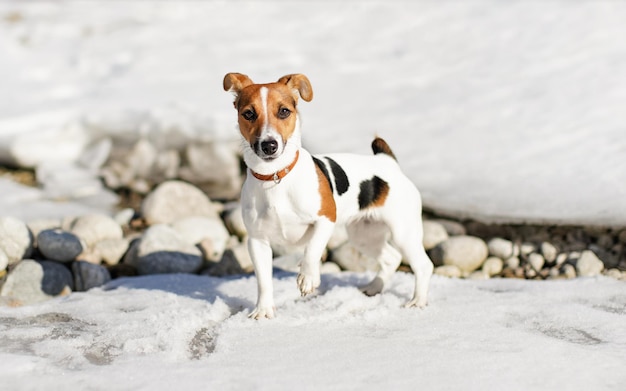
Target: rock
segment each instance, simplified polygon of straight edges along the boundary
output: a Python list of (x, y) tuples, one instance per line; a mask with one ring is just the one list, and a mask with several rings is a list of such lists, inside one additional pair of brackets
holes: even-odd
[(529, 279), (531, 279), (537, 277), (538, 273), (530, 264), (525, 264), (523, 268), (525, 277)]
[(329, 274), (340, 273), (341, 269), (339, 265), (333, 262), (327, 261), (329, 262), (323, 262), (320, 268), (320, 273), (323, 274)]
[(135, 215), (135, 211), (131, 208), (125, 208), (116, 213), (113, 217), (113, 220), (120, 226), (129, 226), (131, 221)]
[(568, 260), (568, 254), (566, 253), (559, 253), (556, 257), (555, 262), (555, 264), (558, 268)]
[(34, 241), (33, 246), (37, 248), (37, 243), (36, 239), (39, 233), (44, 230), (50, 229), (61, 228), (61, 220), (57, 219), (38, 219), (27, 222), (27, 226), (33, 235)]
[(514, 243), (510, 241), (502, 238), (492, 238), (488, 243), (489, 254), (493, 256), (497, 257), (501, 259), (506, 259), (512, 256), (519, 255), (514, 253), (515, 248)]
[(514, 256), (506, 259), (505, 262), (506, 267), (512, 269), (517, 269), (520, 265), (520, 261), (519, 257), (515, 256)]
[(620, 231), (617, 237), (618, 237), (618, 241), (623, 244), (626, 244), (626, 229)]
[(75, 235), (73, 233), (64, 231), (60, 229), (48, 229), (40, 232), (37, 237), (37, 240), (39, 251), (48, 259), (61, 262), (69, 262), (74, 260), (83, 250), (81, 240)]
[(242, 181), (239, 157), (239, 150), (236, 144), (227, 144), (223, 142), (210, 141), (206, 142), (188, 143), (185, 152), (185, 161), (189, 164), (180, 168), (180, 177), (185, 180), (197, 185), (205, 191), (212, 197), (223, 199), (233, 199), (237, 197), (241, 189)]
[(89, 214), (77, 218), (72, 225), (71, 232), (84, 241), (87, 247), (90, 247), (94, 245), (98, 242), (107, 239), (121, 239), (123, 236), (123, 231), (119, 224), (112, 218), (103, 214)]
[(105, 267), (82, 261), (77, 261), (72, 264), (72, 270), (74, 278), (76, 291), (86, 291), (92, 288), (101, 286), (112, 280), (109, 272)]
[(119, 239), (105, 239), (96, 243), (93, 247), (93, 251), (99, 255), (100, 259), (104, 261), (107, 265), (112, 266), (118, 264), (121, 260), (129, 247), (129, 241), (123, 237)]
[(520, 249), (520, 253), (522, 257), (526, 257), (530, 255), (532, 252), (536, 252), (537, 250), (536, 246), (535, 245), (531, 243), (526, 242), (521, 244)]
[(206, 255), (207, 259), (220, 259), (230, 238), (230, 234), (224, 225), (221, 219), (217, 218), (199, 217), (187, 217), (171, 223), (171, 227), (189, 244), (198, 244), (204, 240), (209, 239), (211, 243), (211, 253)]
[(300, 265), (303, 257), (303, 253), (292, 253), (294, 254), (284, 255), (273, 259), (273, 266), (282, 269), (282, 270), (291, 272), (298, 273), (300, 269)]
[(596, 244), (601, 247), (607, 249), (611, 248), (615, 243), (614, 242), (613, 236), (607, 233), (602, 233), (604, 234), (599, 235), (596, 240)]
[(455, 265), (463, 272), (470, 273), (479, 268), (486, 259), (488, 255), (488, 248), (485, 242), (481, 238), (470, 236), (456, 236), (451, 237), (434, 248), (431, 252), (431, 258), (436, 265)]
[(7, 256), (9, 265), (15, 264), (21, 260), (30, 256), (32, 251), (33, 237), (27, 226), (22, 221), (12, 217), (0, 217), (0, 248), (5, 254)]
[(490, 256), (486, 259), (482, 266), (482, 272), (491, 277), (492, 277), (501, 273), (503, 269), (504, 264), (503, 260), (497, 257)]
[(444, 219), (435, 219), (431, 220), (438, 223), (442, 225), (446, 231), (449, 236), (461, 236), (467, 234), (465, 227), (460, 223), (455, 221)]
[(549, 242), (542, 242), (540, 246), (540, 251), (544, 258), (546, 262), (551, 263), (555, 262), (558, 254), (558, 250), (557, 249), (554, 245)]
[(247, 230), (244, 223), (243, 218), (242, 211), (240, 203), (231, 203), (230, 205), (226, 205), (223, 215), (224, 222), (226, 227), (231, 235), (236, 235), (240, 240), (247, 236)]
[(534, 271), (539, 272), (543, 267), (545, 263), (545, 259), (544, 258), (541, 254), (535, 253), (530, 253), (528, 257), (528, 263), (532, 268)]
[(247, 247), (246, 243), (240, 243), (240, 244), (224, 251), (221, 260), (208, 269), (205, 274), (216, 276), (221, 276), (241, 274), (252, 273), (254, 269)]
[(604, 274), (609, 277), (617, 279), (621, 279), (622, 274), (620, 270), (615, 268), (611, 268), (611, 269), (606, 270)]
[(162, 223), (169, 224), (186, 217), (199, 216), (213, 218), (219, 218), (218, 213), (218, 208), (214, 206), (209, 198), (197, 188), (187, 183), (180, 181), (169, 181), (161, 184), (144, 199), (141, 208), (141, 212), (148, 225), (152, 225)]
[(344, 270), (356, 272), (373, 271), (377, 271), (379, 266), (377, 261), (370, 257), (365, 256), (354, 247), (350, 242), (346, 242), (333, 251), (331, 260), (339, 265)]
[(437, 222), (427, 220), (423, 222), (423, 229), (424, 233), (423, 238), (423, 244), (425, 249), (429, 250), (433, 248), (440, 243), (444, 241), (448, 238), (448, 234), (446, 230), (443, 225)]
[(600, 274), (604, 268), (604, 264), (591, 250), (586, 250), (582, 252), (580, 257), (576, 263), (576, 270), (578, 275), (582, 277), (586, 277), (595, 276)]
[(196, 247), (186, 242), (174, 229), (167, 225), (163, 224), (158, 224), (148, 228), (138, 243), (136, 264), (134, 265), (137, 269), (138, 273), (142, 275), (149, 274), (176, 273), (194, 273), (198, 271), (202, 265), (202, 258), (200, 250)]
[[(9, 262), (9, 260), (7, 256), (1, 248), (0, 250), (0, 274), (5, 270), (7, 269)], [(2, 275), (4, 274), (0, 275), (0, 279), (4, 276)]]
[(462, 272), (457, 266), (453, 265), (442, 265), (444, 266), (439, 266), (434, 269), (434, 273), (441, 276), (452, 278), (459, 278), (462, 276)]
[(562, 274), (563, 274), (565, 278), (570, 279), (576, 278), (576, 268), (572, 265), (568, 263), (567, 263), (563, 265), (562, 270)]
[(44, 275), (44, 271), (41, 264), (33, 260), (24, 260), (16, 264), (7, 277), (0, 289), (0, 296), (9, 298), (13, 300), (18, 304), (25, 305), (41, 302), (53, 298), (42, 290), (42, 282)]
[(470, 273), (467, 278), (469, 279), (478, 280), (482, 280), (489, 279), (490, 276), (487, 274), (481, 271), (475, 271), (471, 273)]
[(74, 285), (72, 275), (69, 269), (64, 265), (58, 262), (43, 260), (45, 261), (37, 261), (43, 269), (43, 278), (41, 282), (41, 287), (42, 291), (49, 295), (56, 296), (67, 290), (72, 290)]

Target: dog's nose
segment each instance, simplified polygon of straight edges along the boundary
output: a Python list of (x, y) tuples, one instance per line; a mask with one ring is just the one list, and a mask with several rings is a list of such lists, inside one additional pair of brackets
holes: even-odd
[(277, 151), (278, 147), (278, 143), (275, 139), (271, 139), (266, 141), (261, 142), (261, 151), (267, 155), (272, 155)]

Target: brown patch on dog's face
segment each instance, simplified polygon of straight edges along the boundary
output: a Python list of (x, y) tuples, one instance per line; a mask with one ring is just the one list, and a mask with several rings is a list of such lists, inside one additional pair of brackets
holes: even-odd
[(238, 112), (238, 122), (241, 133), (251, 146), (257, 142), (263, 131), (269, 128), (275, 130), (282, 138), (283, 143), (290, 138), (295, 130), (297, 115), (297, 99), (287, 85), (276, 83), (268, 84), (254, 84), (242, 89), (235, 101), (235, 106)]

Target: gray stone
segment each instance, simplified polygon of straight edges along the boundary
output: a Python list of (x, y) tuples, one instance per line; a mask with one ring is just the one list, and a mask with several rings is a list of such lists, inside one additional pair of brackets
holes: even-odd
[(194, 186), (181, 181), (169, 181), (161, 184), (144, 199), (141, 208), (141, 213), (148, 225), (163, 223), (169, 224), (186, 217), (196, 216), (200, 216), (212, 218), (219, 218), (218, 214), (219, 210), (204, 193)]
[(562, 266), (562, 274), (563, 274), (565, 278), (572, 279), (576, 277), (576, 268), (572, 265), (568, 263), (567, 263)]
[(607, 233), (603, 233), (598, 236), (596, 240), (596, 244), (601, 247), (607, 249), (611, 248), (614, 244), (614, 241), (613, 236)]
[(521, 244), (520, 249), (520, 253), (522, 257), (526, 257), (530, 255), (532, 252), (536, 252), (538, 250), (534, 244), (527, 242)]
[(618, 241), (623, 244), (626, 244), (626, 229), (625, 229), (621, 231), (620, 231), (618, 235)]
[(580, 257), (576, 263), (576, 269), (578, 276), (585, 277), (595, 276), (600, 274), (604, 268), (603, 262), (591, 251), (586, 250), (581, 253)]
[(139, 274), (187, 273), (194, 273), (198, 271), (202, 265), (202, 256), (200, 250), (196, 247), (188, 243), (172, 228), (164, 224), (158, 224), (151, 227), (145, 232), (138, 245), (137, 254), (136, 267)]
[(505, 262), (506, 267), (512, 269), (517, 269), (520, 265), (520, 261), (519, 257), (515, 256), (514, 256), (506, 259)]
[(423, 222), (423, 229), (424, 233), (423, 238), (423, 244), (425, 249), (428, 250), (432, 249), (440, 243), (448, 239), (448, 234), (446, 230), (443, 225), (437, 222), (427, 220)]
[(100, 259), (110, 266), (118, 264), (121, 260), (129, 247), (129, 241), (123, 237), (119, 239), (105, 239), (96, 243), (93, 247), (93, 251), (99, 255)]
[(514, 243), (510, 241), (502, 238), (493, 238), (487, 243), (490, 255), (497, 257), (501, 259), (505, 259), (518, 254), (515, 254), (515, 248)]
[(247, 247), (246, 243), (241, 243), (224, 251), (221, 260), (206, 271), (206, 274), (214, 276), (221, 276), (241, 274), (252, 273), (254, 269)]
[(63, 264), (57, 262), (44, 260), (45, 261), (38, 261), (43, 269), (43, 278), (41, 282), (42, 291), (49, 295), (56, 296), (68, 289), (72, 290), (74, 285), (72, 274), (68, 268)]
[(478, 280), (482, 280), (489, 279), (490, 276), (486, 273), (480, 270), (470, 273), (467, 277), (469, 279)]
[(485, 242), (481, 238), (470, 236), (457, 236), (451, 237), (434, 248), (431, 252), (431, 258), (436, 265), (455, 265), (463, 272), (470, 273), (480, 268), (483, 263), (486, 259), (488, 255), (488, 248)]
[(540, 248), (541, 253), (543, 256), (546, 262), (551, 263), (555, 262), (558, 254), (558, 250), (557, 249), (554, 245), (549, 242), (542, 242)]
[(109, 272), (105, 267), (82, 261), (77, 261), (72, 264), (72, 270), (74, 278), (76, 291), (86, 291), (92, 288), (101, 286), (112, 280)]
[(441, 276), (452, 278), (459, 278), (462, 276), (462, 272), (457, 266), (453, 265), (441, 265), (443, 266), (439, 266), (434, 269), (434, 273)]
[(611, 269), (606, 270), (604, 274), (609, 277), (617, 279), (621, 279), (622, 275), (621, 271), (620, 270), (615, 268), (611, 268)]
[(71, 232), (84, 241), (87, 247), (90, 247), (94, 245), (98, 242), (107, 239), (119, 239), (123, 237), (123, 232), (121, 226), (112, 218), (103, 214), (89, 214), (77, 218), (72, 225)]
[(14, 264), (25, 258), (29, 257), (32, 251), (33, 237), (30, 231), (24, 222), (12, 217), (0, 217), (0, 248), (5, 254), (7, 256), (9, 265)]
[(491, 277), (492, 277), (501, 273), (503, 269), (504, 264), (503, 260), (497, 257), (490, 256), (486, 259), (482, 266), (482, 272)]
[(72, 233), (64, 231), (60, 229), (48, 229), (40, 232), (37, 237), (37, 241), (39, 250), (45, 257), (51, 260), (62, 262), (69, 262), (74, 260), (83, 250), (81, 241), (77, 236)]
[(217, 218), (202, 217), (197, 216), (183, 218), (174, 222), (170, 225), (180, 236), (184, 240), (188, 243), (196, 245), (207, 239), (211, 241), (211, 253), (206, 255), (208, 259), (220, 259), (230, 238), (230, 234), (224, 225), (221, 219)]

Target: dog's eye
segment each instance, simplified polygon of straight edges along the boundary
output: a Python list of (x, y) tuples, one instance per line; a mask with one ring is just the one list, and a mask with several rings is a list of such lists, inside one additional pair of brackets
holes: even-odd
[(256, 114), (254, 111), (250, 110), (247, 110), (242, 113), (242, 117), (247, 120), (250, 121), (254, 121), (256, 118)]
[(280, 108), (278, 112), (278, 117), (281, 119), (286, 119), (291, 113), (291, 111), (289, 109), (285, 108)]

